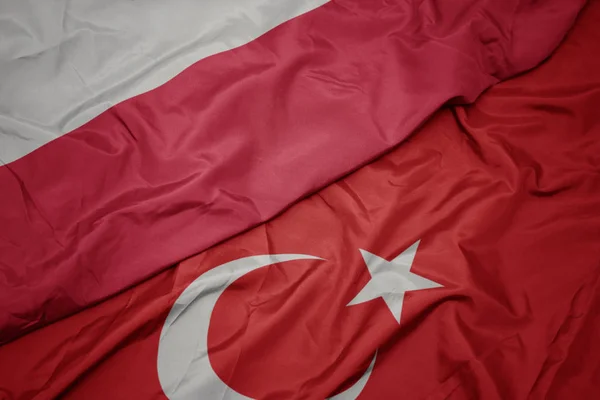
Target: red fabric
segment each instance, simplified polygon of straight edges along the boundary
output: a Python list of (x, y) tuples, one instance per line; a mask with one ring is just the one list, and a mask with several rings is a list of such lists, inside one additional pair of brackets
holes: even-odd
[[(443, 109), (424, 128), (393, 152), (298, 204), (274, 220), (212, 248), (96, 306), (0, 347), (0, 398), (5, 399), (133, 399), (165, 399), (158, 381), (156, 363), (160, 330), (175, 299), (199, 275), (224, 262), (255, 254), (301, 253), (319, 256), (327, 261), (292, 261), (250, 273), (228, 288), (215, 307), (209, 332), (210, 358), (214, 368), (231, 387), (255, 398), (276, 399), (302, 398), (321, 399), (350, 385), (363, 371), (377, 348), (379, 352), (374, 371), (360, 399), (559, 399), (600, 398), (598, 346), (600, 298), (600, 124), (597, 117), (600, 101), (600, 56), (596, 50), (600, 39), (600, 1), (589, 5), (565, 42), (548, 62), (532, 72), (494, 87), (472, 106)], [(392, 259), (417, 239), (423, 239), (411, 270), (445, 287), (408, 294), (399, 326), (381, 299), (350, 307), (346, 305), (370, 279), (358, 248)]]
[(119, 104), (75, 131), (0, 169), (0, 342), (93, 304), (155, 274), (178, 261), (269, 218), (294, 201), (367, 162), (404, 139), (443, 103), (453, 98), (469, 102), (492, 83), (534, 66), (553, 50), (572, 23), (585, 0), (426, 1), (344, 0), (331, 2), (272, 31), (246, 46), (202, 60), (162, 87)]

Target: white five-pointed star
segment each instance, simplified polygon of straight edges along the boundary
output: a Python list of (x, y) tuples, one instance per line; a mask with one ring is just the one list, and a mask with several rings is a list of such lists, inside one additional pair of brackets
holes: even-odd
[(410, 272), (411, 267), (418, 247), (419, 241), (418, 241), (403, 252), (391, 262), (369, 252), (361, 249), (360, 251), (370, 273), (371, 279), (367, 284), (350, 302), (347, 306), (363, 303), (379, 297), (382, 297), (397, 322), (400, 323), (405, 292), (410, 291), (441, 287), (442, 285), (430, 280)]

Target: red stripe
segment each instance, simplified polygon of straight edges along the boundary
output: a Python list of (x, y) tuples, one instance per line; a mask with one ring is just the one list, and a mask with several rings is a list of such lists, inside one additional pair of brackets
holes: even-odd
[(179, 260), (269, 218), (294, 201), (346, 173), (400, 142), (444, 102), (457, 97), (469, 101), (495, 81), (534, 66), (556, 46), (584, 1), (558, 0), (543, 2), (465, 0), (446, 4), (381, 0), (335, 1), (289, 22), (245, 46), (201, 61), (158, 89), (116, 105), (81, 128), (0, 169), (0, 340), (5, 341), (27, 329), (52, 321), (113, 294), (156, 273)]

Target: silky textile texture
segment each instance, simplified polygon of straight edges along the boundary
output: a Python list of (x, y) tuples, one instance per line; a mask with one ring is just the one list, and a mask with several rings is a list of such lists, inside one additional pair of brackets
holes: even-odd
[(36, 327), (73, 313), (119, 292), (212, 245), (274, 216), (288, 205), (367, 162), (404, 139), (446, 100), (470, 102), (491, 84), (534, 66), (555, 48), (574, 21), (584, 1), (463, 0), (454, 2), (369, 0), (342, 0), (329, 3), (283, 24), (245, 45), (201, 60), (160, 87), (115, 105), (75, 130), (6, 165), (0, 171), (0, 341), (4, 342)]
[[(172, 368), (186, 371), (188, 360), (209, 357), (215, 376), (234, 391), (255, 399), (322, 399), (350, 388), (365, 372), (376, 353), (375, 365), (359, 399), (599, 399), (600, 271), (600, 123), (596, 114), (600, 106), (600, 54), (596, 51), (600, 38), (600, 1), (591, 1), (558, 51), (539, 68), (491, 88), (472, 105), (445, 107), (403, 144), (380, 159), (298, 203), (273, 220), (211, 248), (99, 304), (0, 347), (0, 375), (1, 399), (166, 399), (159, 377), (161, 334), (173, 311), (208, 319), (177, 302), (189, 285), (228, 263), (263, 255), (304, 254), (305, 258), (282, 262), (251, 271), (224, 288), (221, 280), (205, 287), (206, 295), (195, 300), (199, 303), (216, 291), (223, 291), (211, 312), (206, 354), (185, 352)], [(441, 286), (406, 293), (399, 323), (382, 297), (354, 305), (348, 305), (373, 282), (365, 251), (389, 261), (401, 258), (419, 240), (410, 271)], [(193, 340), (196, 331), (183, 332), (180, 340)]]
[(200, 59), (247, 43), (283, 22), (323, 4), (327, 0), (179, 0), (138, 2), (125, 0), (56, 0), (52, 1), (20, 0), (3, 0), (0, 4), (0, 74), (0, 83), (0, 163), (9, 163), (83, 124), (115, 104), (163, 84)]

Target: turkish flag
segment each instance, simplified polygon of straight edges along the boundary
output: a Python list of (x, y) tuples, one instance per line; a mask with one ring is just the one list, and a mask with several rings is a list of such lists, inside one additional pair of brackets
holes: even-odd
[(456, 106), (442, 110), (416, 134), (391, 153), (299, 203), (275, 219), (197, 255), (104, 302), (0, 347), (0, 392), (4, 399), (234, 399), (349, 398), (372, 399), (418, 398), (439, 399), (588, 399), (600, 397), (598, 343), (600, 308), (600, 125), (596, 114), (600, 104), (600, 56), (596, 50), (600, 39), (600, 1), (589, 5), (559, 51), (537, 70), (493, 87), (472, 106)]
[(29, 331), (100, 302), (221, 241), (268, 220), (293, 203), (376, 158), (405, 139), (446, 101), (470, 102), (495, 83), (536, 66), (558, 46), (586, 0), (456, 0), (451, 2), (391, 0), (315, 0), (131, 1), (60, 0), (42, 5), (36, 0), (3, 0), (0, 58), (0, 190), (0, 342), (7, 342)]

